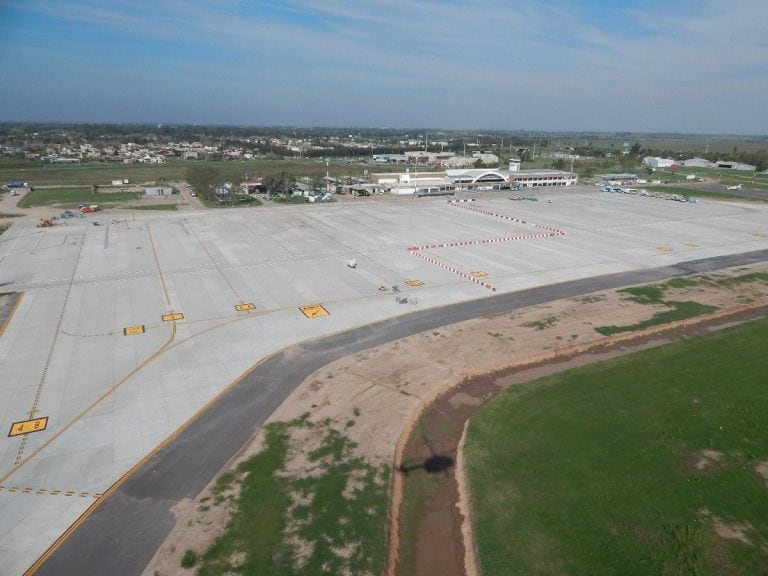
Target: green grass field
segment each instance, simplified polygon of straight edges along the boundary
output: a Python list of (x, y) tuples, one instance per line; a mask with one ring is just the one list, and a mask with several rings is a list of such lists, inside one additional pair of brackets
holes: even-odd
[(21, 208), (27, 208), (37, 206), (54, 206), (71, 207), (80, 204), (108, 204), (112, 202), (120, 202), (136, 200), (142, 196), (140, 193), (121, 192), (115, 193), (94, 193), (91, 187), (75, 187), (36, 189), (28, 193), (16, 205)]
[[(661, 306), (668, 309), (656, 313), (651, 317), (643, 321), (629, 325), (615, 325), (595, 327), (597, 332), (606, 336), (626, 332), (640, 331), (653, 326), (663, 325), (669, 323), (694, 317), (716, 311), (716, 306), (705, 305), (694, 301), (668, 301), (664, 299), (664, 292), (669, 287), (681, 286), (673, 281), (666, 283), (627, 288), (617, 291), (621, 294), (625, 294), (626, 299), (640, 304)], [(683, 286), (691, 280), (683, 279), (676, 279), (682, 281)]]
[(768, 175), (751, 172), (712, 168), (704, 168), (682, 167), (673, 171), (668, 169), (658, 170), (648, 177), (651, 179), (656, 179), (665, 180), (671, 183), (692, 183), (686, 179), (686, 175), (693, 174), (697, 176), (713, 180), (717, 180), (723, 187), (723, 192), (727, 192), (725, 187), (729, 185), (742, 184), (745, 188), (764, 189), (768, 189)]
[[(768, 318), (567, 372), (511, 388), (477, 412), (470, 422), (467, 455), (481, 570), (486, 574), (567, 575), (768, 575), (768, 480), (758, 473), (757, 466), (768, 461), (768, 356), (764, 351), (768, 335)], [(715, 529), (737, 533), (744, 541), (718, 536)]]
[[(259, 159), (240, 162), (224, 161), (216, 161), (170, 160), (163, 164), (110, 164), (97, 162), (65, 166), (51, 165), (28, 161), (16, 161), (11, 165), (0, 163), (0, 182), (18, 180), (28, 182), (34, 186), (57, 185), (83, 186), (106, 185), (117, 179), (128, 179), (131, 184), (138, 184), (163, 181), (170, 182), (183, 180), (187, 169), (194, 166), (213, 166), (222, 170), (222, 174), (240, 177), (258, 178), (287, 172), (295, 176), (322, 177), (326, 172), (326, 162), (315, 159), (298, 159)], [(329, 169), (332, 177), (362, 175), (365, 169), (376, 172), (402, 171), (403, 166), (370, 164), (360, 162), (348, 163), (338, 160), (332, 160)]]

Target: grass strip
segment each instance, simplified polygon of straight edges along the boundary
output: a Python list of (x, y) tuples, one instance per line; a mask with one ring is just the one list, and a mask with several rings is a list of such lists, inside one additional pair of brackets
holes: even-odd
[(760, 272), (756, 272), (737, 276), (719, 279), (715, 282), (722, 286), (732, 286), (745, 283), (758, 282), (768, 282), (768, 273)]
[[(247, 550), (243, 568), (247, 574), (268, 576), (276, 573), (276, 563), (275, 552), (281, 544), (286, 511), (290, 502), (286, 487), (276, 473), (282, 468), (286, 452), (286, 434), (284, 425), (274, 424), (267, 427), (265, 433), (266, 437), (264, 450), (239, 466), (238, 471), (247, 475), (235, 511), (226, 531), (204, 555), (200, 561), (199, 576), (219, 575), (233, 569), (232, 558)], [(225, 482), (219, 481), (218, 488), (230, 478), (225, 475)]]
[(716, 306), (706, 305), (692, 301), (667, 301), (663, 305), (673, 308), (669, 310), (658, 312), (648, 319), (631, 325), (617, 326), (603, 326), (594, 328), (597, 332), (606, 336), (627, 332), (640, 331), (651, 327), (679, 321), (710, 313), (718, 309)]
[(664, 301), (665, 290), (672, 288), (686, 288), (693, 287), (698, 285), (728, 287), (755, 282), (768, 282), (768, 273), (762, 272), (755, 272), (737, 276), (718, 278), (707, 276), (674, 278), (659, 284), (631, 287), (619, 290), (618, 293), (627, 295), (626, 299), (639, 304), (648, 305), (661, 305), (671, 309), (656, 313), (651, 318), (631, 325), (619, 326), (603, 326), (594, 328), (598, 332), (606, 336), (624, 332), (639, 331), (650, 327), (687, 319), (713, 312), (718, 307), (701, 304), (693, 301)]
[(124, 207), (124, 209), (131, 210), (147, 210), (170, 211), (177, 211), (178, 209), (177, 204), (157, 204), (151, 205), (133, 205)]
[(94, 193), (91, 187), (66, 187), (62, 188), (36, 189), (27, 193), (16, 205), (21, 208), (27, 208), (39, 206), (70, 206), (80, 204), (102, 204), (108, 202), (119, 202), (136, 200), (143, 195), (139, 193), (118, 192), (114, 193)]
[(309, 203), (308, 198), (301, 196), (281, 196), (277, 195), (271, 197), (271, 200), (276, 203), (289, 204), (304, 204)]
[(765, 386), (768, 363), (764, 348), (768, 318), (661, 347), (595, 364), (511, 388), (478, 411), (471, 421), (466, 451), (480, 561), (483, 574), (590, 575), (691, 575), (766, 574), (766, 547), (768, 543), (768, 481), (758, 467), (768, 465), (768, 397)]
[[(317, 423), (303, 417), (288, 423), (274, 423), (265, 427), (265, 445), (262, 452), (239, 465), (235, 473), (222, 474), (212, 491), (213, 506), (229, 501), (226, 495), (234, 483), (241, 483), (240, 497), (233, 503), (233, 516), (225, 532), (207, 552), (196, 560), (201, 576), (229, 573), (260, 575), (378, 574), (383, 570), (386, 552), (385, 541), (389, 479), (388, 467), (372, 465), (353, 453), (354, 443), (327, 422)], [(292, 441), (292, 434), (308, 428), (318, 441), (314, 448), (303, 450)], [(298, 448), (304, 464), (298, 474), (291, 462)], [(347, 428), (354, 426), (354, 420), (344, 423)]]
[(627, 300), (643, 305), (657, 305), (664, 306), (671, 309), (658, 312), (648, 319), (634, 324), (619, 326), (614, 325), (595, 327), (596, 332), (607, 336), (625, 332), (639, 331), (650, 327), (687, 319), (712, 312), (718, 307), (701, 304), (693, 301), (664, 301), (665, 291), (669, 288), (685, 288), (704, 283), (711, 283), (711, 279), (704, 278), (682, 278), (672, 279), (664, 283), (626, 288), (616, 291), (620, 294), (625, 294)]

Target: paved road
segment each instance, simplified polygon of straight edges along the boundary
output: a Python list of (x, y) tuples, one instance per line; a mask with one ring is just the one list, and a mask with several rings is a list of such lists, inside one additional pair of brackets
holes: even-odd
[(613, 274), (510, 293), (415, 313), (290, 347), (259, 366), (149, 460), (115, 491), (103, 499), (98, 507), (42, 565), (35, 574), (60, 576), (94, 574), (140, 574), (174, 525), (173, 506), (182, 499), (195, 497), (222, 467), (244, 444), (295, 387), (318, 368), (343, 356), (427, 330), (478, 317), (498, 314), (559, 299), (615, 288), (768, 260), (768, 249), (749, 253), (686, 262), (660, 268)]

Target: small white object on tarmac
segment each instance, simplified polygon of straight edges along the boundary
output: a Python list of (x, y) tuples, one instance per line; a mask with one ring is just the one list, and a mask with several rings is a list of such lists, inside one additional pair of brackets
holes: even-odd
[(354, 269), (357, 265), (356, 259), (353, 258), (347, 262), (347, 266)]

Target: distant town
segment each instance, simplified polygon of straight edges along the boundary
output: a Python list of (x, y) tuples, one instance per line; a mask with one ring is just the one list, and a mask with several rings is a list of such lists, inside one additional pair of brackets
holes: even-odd
[(768, 168), (768, 137), (758, 137), (585, 133), (484, 132), (332, 128), (269, 128), (102, 124), (45, 124), (1, 123), (0, 128), (0, 148), (3, 157), (53, 164), (73, 164), (90, 162), (155, 164), (173, 160), (212, 160), (233, 161), (263, 158), (335, 158), (364, 159), (383, 164), (389, 163), (454, 168), (497, 166), (514, 156), (524, 161), (551, 160), (551, 168), (564, 169), (572, 161), (579, 172), (588, 166), (590, 160), (629, 157), (667, 157), (673, 163), (699, 156), (712, 167), (718, 162), (740, 165), (741, 169), (764, 170)]
[[(335, 194), (366, 196), (377, 194), (428, 196), (452, 195), (465, 190), (521, 190), (590, 182), (602, 186), (622, 186), (706, 183), (708, 192), (735, 191), (743, 179), (723, 178), (724, 173), (756, 174), (768, 169), (768, 146), (765, 138), (639, 134), (492, 132), (334, 128), (191, 126), (100, 124), (5, 124), (0, 124), (0, 164), (6, 188), (63, 185), (89, 186), (111, 195), (108, 201), (116, 201), (118, 192), (153, 198), (169, 197), (188, 185), (190, 196), (199, 196), (208, 206), (254, 204), (257, 193), (276, 201), (305, 202), (332, 201)], [(61, 173), (56, 180), (45, 167), (81, 167), (85, 170)], [(24, 202), (35, 203), (34, 196)]]

